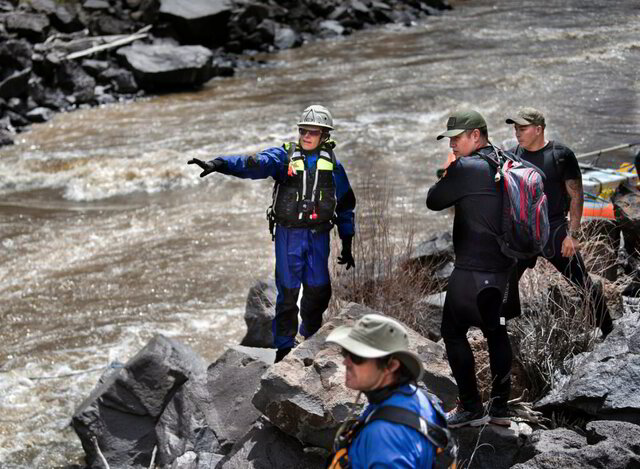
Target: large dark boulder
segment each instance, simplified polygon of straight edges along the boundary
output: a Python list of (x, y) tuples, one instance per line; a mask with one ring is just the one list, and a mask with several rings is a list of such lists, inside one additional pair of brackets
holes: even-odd
[(5, 26), (7, 31), (15, 33), (19, 36), (24, 37), (34, 42), (42, 42), (46, 36), (50, 23), (46, 15), (35, 13), (14, 12), (5, 18)]
[[(348, 416), (350, 409), (354, 409), (357, 392), (344, 387), (345, 373), (342, 358), (337, 347), (325, 343), (326, 336), (336, 327), (343, 324), (352, 325), (361, 315), (376, 312), (359, 304), (350, 304), (336, 316), (327, 321), (317, 333), (294, 349), (285, 359), (269, 368), (262, 378), (260, 386), (253, 399), (253, 404), (281, 430), (308, 445), (330, 449), (335, 431)], [(423, 381), (425, 385), (449, 407), (454, 404), (457, 393), (455, 382), (450, 376), (449, 366), (444, 356), (444, 349), (407, 328), (411, 347), (423, 360), (426, 371)], [(363, 405), (359, 403), (355, 411), (360, 411)]]
[(196, 456), (198, 460), (207, 460), (215, 455), (226, 455), (235, 443), (247, 433), (260, 414), (251, 403), (251, 399), (258, 386), (261, 376), (273, 361), (275, 355), (274, 351), (237, 346), (228, 350), (208, 368), (206, 374), (194, 378), (185, 383), (165, 409), (156, 427), (158, 438), (158, 463), (162, 465), (174, 465)]
[(5, 78), (0, 80), (0, 98), (8, 98), (22, 96), (28, 89), (29, 79), (31, 75), (31, 69), (28, 68), (23, 70), (17, 71)]
[(553, 430), (539, 430), (533, 433), (521, 451), (520, 459), (522, 463), (514, 465), (512, 469), (560, 469), (609, 468), (640, 468), (640, 426), (625, 422), (605, 421), (594, 421), (586, 425), (587, 433), (585, 437), (568, 429), (560, 428)]
[(99, 79), (110, 84), (116, 93), (126, 94), (135, 93), (138, 89), (138, 87), (133, 73), (128, 70), (114, 67), (110, 67), (99, 74)]
[(242, 339), (241, 344), (249, 347), (264, 347), (269, 348), (273, 346), (272, 320), (275, 316), (275, 304), (277, 295), (276, 282), (272, 279), (268, 281), (258, 281), (255, 285), (250, 288), (246, 302), (244, 319), (247, 326), (247, 332), (244, 338)]
[(130, 46), (119, 49), (118, 54), (124, 58), (128, 67), (133, 73), (138, 84), (144, 89), (197, 87), (209, 80), (212, 76), (212, 52), (207, 48), (200, 46), (178, 46), (167, 44), (146, 45), (140, 44)]
[(9, 39), (5, 41), (0, 41), (0, 77), (8, 76), (10, 69), (18, 70), (30, 68), (32, 65), (32, 60), (33, 48), (27, 40), (23, 39)]
[(77, 62), (71, 61), (62, 61), (55, 70), (55, 81), (61, 89), (67, 92), (72, 98), (72, 102), (79, 103), (87, 103), (92, 101), (95, 94), (95, 87), (96, 83), (94, 78), (85, 71)]
[(233, 449), (231, 453), (217, 464), (215, 469), (323, 469), (325, 460), (322, 454), (304, 451), (304, 447), (294, 438), (281, 432), (278, 428), (270, 424), (266, 419), (261, 418)]
[(178, 33), (181, 43), (192, 44), (199, 44), (211, 47), (222, 45), (228, 37), (228, 21), (232, 12), (232, 3), (228, 0), (160, 0), (160, 18), (170, 23)]
[(102, 467), (98, 449), (112, 467), (147, 468), (150, 464), (153, 450), (157, 443), (155, 430), (156, 424), (168, 404), (183, 384), (193, 376), (202, 375), (205, 371), (205, 362), (189, 348), (171, 339), (157, 335), (139, 352), (122, 367), (103, 377), (87, 399), (79, 405), (72, 418), (72, 425), (82, 443), (89, 467)]
[(521, 446), (532, 433), (532, 429), (528, 424), (512, 422), (511, 427), (505, 427), (494, 425), (489, 425), (481, 427), (463, 427), (451, 430), (453, 435), (457, 442), (459, 449), (458, 460), (466, 463), (461, 467), (467, 467), (471, 469), (479, 468), (506, 469), (511, 467), (517, 460)]
[(574, 374), (560, 380), (546, 397), (537, 403), (537, 408), (541, 410), (571, 410), (587, 414), (595, 418), (622, 420), (640, 424), (640, 314), (625, 314), (621, 319), (616, 320), (613, 332), (590, 353), (574, 358)]

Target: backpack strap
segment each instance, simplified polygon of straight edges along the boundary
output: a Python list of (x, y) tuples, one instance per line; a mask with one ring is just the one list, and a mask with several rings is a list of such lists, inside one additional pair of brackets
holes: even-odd
[(552, 156), (554, 164), (556, 171), (561, 178), (565, 170), (564, 169), (565, 159), (564, 154), (560, 154), (556, 149), (555, 143), (552, 139), (551, 144)]
[(416, 430), (437, 448), (447, 448), (451, 439), (449, 430), (434, 423), (430, 423), (419, 415), (414, 412), (404, 408), (395, 406), (381, 406), (366, 418), (365, 424), (375, 420), (384, 420), (407, 426)]

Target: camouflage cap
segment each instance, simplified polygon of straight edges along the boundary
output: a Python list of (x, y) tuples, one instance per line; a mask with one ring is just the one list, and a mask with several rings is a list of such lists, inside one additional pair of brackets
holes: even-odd
[(450, 116), (447, 122), (447, 130), (441, 134), (437, 136), (437, 141), (445, 137), (454, 137), (459, 135), (465, 131), (487, 127), (486, 121), (481, 114), (476, 111), (470, 110), (472, 111), (458, 111)]
[(529, 125), (539, 125), (543, 127), (545, 126), (545, 119), (544, 114), (540, 111), (534, 108), (530, 107), (526, 107), (518, 110), (515, 117), (511, 117), (507, 118), (505, 122), (508, 124)]

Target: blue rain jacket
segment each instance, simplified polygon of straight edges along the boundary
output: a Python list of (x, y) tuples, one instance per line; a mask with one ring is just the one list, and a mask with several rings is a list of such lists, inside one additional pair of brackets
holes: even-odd
[[(420, 468), (431, 469), (435, 458), (435, 446), (417, 431), (409, 427), (380, 419), (372, 421), (365, 425), (352, 442), (348, 451), (349, 461), (353, 469), (411, 469)], [(380, 406), (392, 405), (405, 408), (421, 415), (425, 420), (442, 425), (436, 412), (428, 398), (419, 390), (412, 394), (416, 390), (415, 386), (408, 384), (399, 388), (398, 392), (379, 404), (370, 404), (359, 418), (364, 419), (375, 409)]]

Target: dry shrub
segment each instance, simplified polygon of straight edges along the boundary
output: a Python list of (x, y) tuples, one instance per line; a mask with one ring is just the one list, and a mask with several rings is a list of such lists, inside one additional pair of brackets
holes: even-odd
[[(359, 303), (398, 319), (422, 334), (418, 313), (419, 304), (429, 292), (434, 290), (432, 277), (427, 270), (413, 266), (408, 260), (412, 254), (415, 229), (414, 223), (408, 220), (402, 215), (391, 215), (391, 204), (393, 197), (391, 186), (384, 182), (377, 184), (370, 180), (357, 190), (356, 233), (353, 246), (353, 252), (356, 268), (345, 271), (344, 266), (333, 264), (334, 296), (329, 308), (329, 316), (336, 313), (344, 300)], [(337, 238), (331, 249), (339, 253), (342, 246)]]
[(519, 284), (523, 314), (515, 320), (510, 321), (509, 326), (515, 358), (528, 381), (529, 395), (533, 401), (541, 398), (548, 392), (559, 374), (570, 374), (573, 370), (573, 358), (578, 354), (592, 350), (598, 334), (597, 325), (594, 320), (593, 305), (588, 295), (582, 296), (581, 292), (558, 272), (550, 263), (539, 260), (535, 268), (527, 270)]

